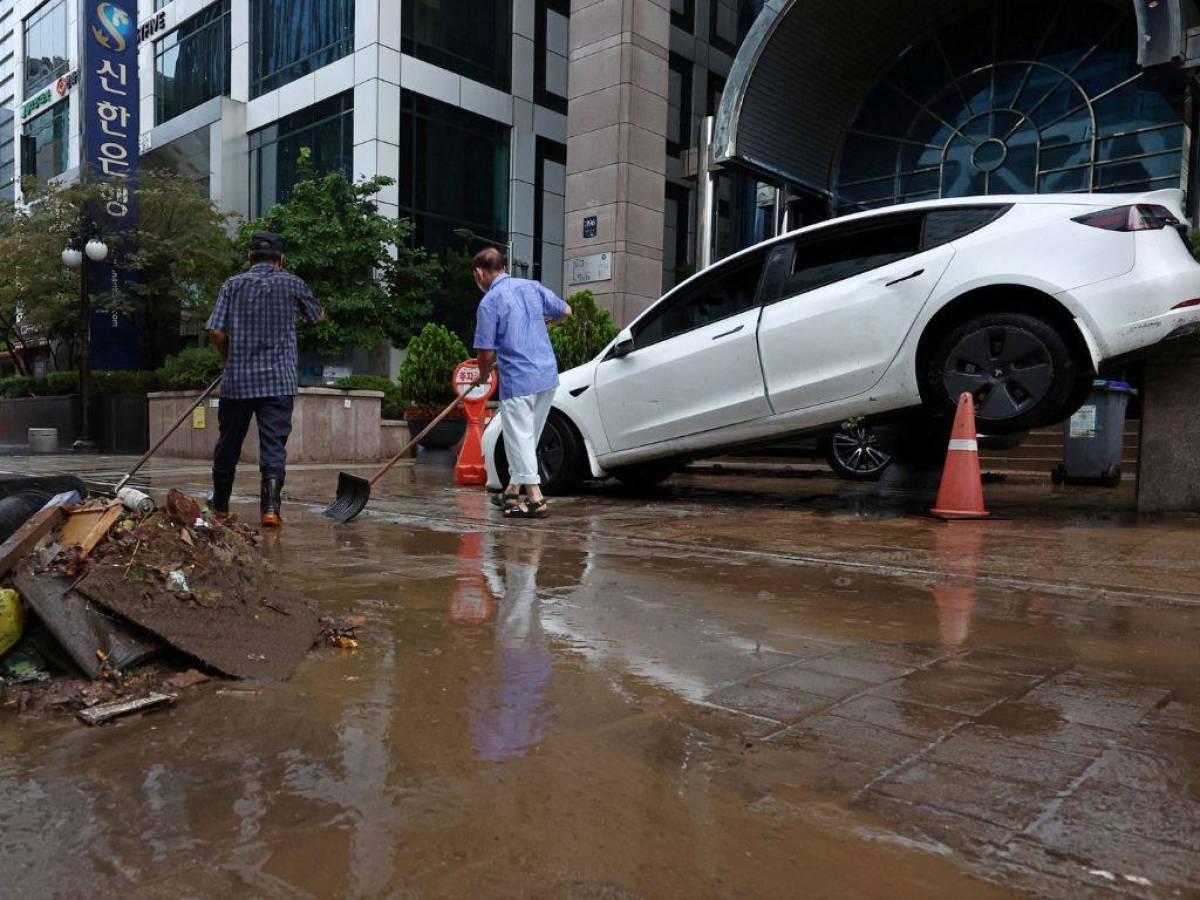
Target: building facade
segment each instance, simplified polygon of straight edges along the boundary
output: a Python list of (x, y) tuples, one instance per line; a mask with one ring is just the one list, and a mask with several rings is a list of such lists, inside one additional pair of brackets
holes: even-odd
[[(515, 3), (472, 0), (180, 0), (138, 0), (141, 166), (169, 169), (195, 178), (223, 207), (252, 218), (287, 196), (296, 178), (300, 148), (309, 148), (315, 166), (357, 177), (385, 175), (396, 181), (379, 195), (384, 211), (414, 218), (417, 240), (435, 253), (473, 253), (487, 240), (511, 247), (518, 269), (561, 289), (563, 201), (565, 182), (567, 3), (563, 0), (519, 0)], [(77, 63), (79, 0), (0, 0), (0, 28), (12, 28), (9, 38), (0, 30), (0, 90), (6, 90), (5, 65), (16, 69), (10, 109), (16, 138), (10, 155), (20, 176), (77, 178), (79, 161), (78, 97), (70, 82)]]

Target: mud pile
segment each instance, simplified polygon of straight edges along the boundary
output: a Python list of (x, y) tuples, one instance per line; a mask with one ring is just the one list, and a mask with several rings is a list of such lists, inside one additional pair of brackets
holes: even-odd
[(102, 498), (83, 503), (77, 491), (62, 493), (32, 514), (0, 547), (0, 588), (14, 589), (19, 598), (13, 623), (0, 618), (0, 639), (7, 626), (10, 649), (0, 652), (0, 706), (22, 710), (56, 708), (77, 712), (84, 721), (105, 720), (111, 704), (114, 716), (176, 701), (179, 689), (214, 677), (287, 679), (324, 631), (333, 644), (345, 634), (332, 623), (323, 623), (303, 599), (280, 587), (274, 569), (261, 557), (262, 534), (237, 521), (220, 522), (192, 498), (172, 489), (164, 508), (145, 513)]

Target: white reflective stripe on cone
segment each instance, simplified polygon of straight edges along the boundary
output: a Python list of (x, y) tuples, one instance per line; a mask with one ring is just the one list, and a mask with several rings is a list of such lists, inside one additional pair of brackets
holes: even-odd
[(967, 451), (978, 452), (978, 447), (977, 440), (973, 439), (951, 439), (949, 442), (949, 450), (954, 451)]

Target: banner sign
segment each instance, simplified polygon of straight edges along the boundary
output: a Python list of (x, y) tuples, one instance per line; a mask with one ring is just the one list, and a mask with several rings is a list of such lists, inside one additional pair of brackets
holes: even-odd
[[(81, 177), (103, 183), (106, 187), (102, 208), (95, 211), (96, 222), (110, 245), (110, 258), (101, 264), (89, 263), (90, 288), (94, 294), (111, 293), (115, 298), (127, 295), (127, 278), (122, 263), (129, 250), (123, 237), (133, 226), (137, 214), (129, 180), (138, 171), (140, 98), (136, 26), (136, 0), (84, 0), (81, 40), (84, 49), (80, 66), (83, 91), (83, 152)], [(134, 322), (121, 314), (93, 312), (90, 360), (94, 368), (116, 370), (141, 368), (141, 336)]]

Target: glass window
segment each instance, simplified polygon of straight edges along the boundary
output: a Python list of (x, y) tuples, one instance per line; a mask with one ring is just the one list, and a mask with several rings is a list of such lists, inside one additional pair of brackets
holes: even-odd
[(452, 236), (453, 228), (467, 228), (484, 237), (505, 244), (508, 237), (509, 130), (505, 125), (405, 90), (401, 100), (400, 205), (404, 213), (412, 216), (417, 225), (416, 241), (436, 253), (462, 244)]
[(756, 252), (745, 257), (718, 266), (716, 270), (677, 290), (654, 307), (633, 325), (633, 337), (637, 348), (648, 346), (724, 319), (754, 307), (757, 303), (758, 287), (765, 260), (765, 252)]
[(786, 284), (785, 296), (792, 296), (860, 274), (918, 253), (921, 243), (921, 215), (893, 216), (889, 215), (869, 225), (835, 226), (808, 239), (797, 241), (791, 276)]
[(671, 53), (668, 62), (668, 102), (667, 151), (670, 155), (679, 156), (683, 150), (691, 146), (693, 67), (691, 61), (679, 55)]
[(1140, 70), (1135, 60), (1139, 37), (1133, 8), (1099, 2), (1059, 3), (1051, 16), (1039, 0), (993, 0), (941, 27), (903, 54), (867, 95), (856, 119), (844, 136), (834, 191), (838, 210), (846, 212), (930, 197), (1114, 189), (1183, 184), (1183, 89)]
[(160, 124), (206, 101), (229, 92), (230, 62), (230, 0), (224, 0), (188, 20), (173, 32), (155, 43), (155, 122)]
[(251, 0), (251, 96), (256, 97), (280, 87), (352, 53), (354, 42), (354, 0)]
[(512, 46), (511, 3), (504, 0), (406, 0), (401, 5), (403, 51), (414, 56), (505, 91), (509, 91)]
[(569, 27), (570, 0), (537, 0), (535, 30), (535, 102), (566, 115), (567, 110), (568, 81)]
[(670, 16), (671, 24), (680, 28), (690, 34), (694, 33), (695, 23), (695, 0), (670, 0)]
[(41, 7), (26, 19), (24, 25), (25, 68), (24, 83), (24, 96), (27, 98), (68, 71), (68, 26), (66, 0), (58, 0)]
[(977, 206), (932, 210), (926, 214), (925, 219), (922, 249), (930, 249), (957, 240), (983, 227), (998, 218), (1011, 207), (1007, 206)]
[(69, 104), (64, 100), (24, 124), (21, 140), (22, 176), (47, 180), (63, 173), (67, 169), (68, 115)]
[(0, 200), (5, 201), (5, 205), (14, 198), (15, 162), (15, 122), (13, 110), (9, 107), (0, 109)]
[(353, 161), (353, 92), (349, 91), (307, 108), (249, 134), (251, 181), (252, 215), (257, 218), (276, 203), (286, 200), (299, 177), (298, 162), (302, 148), (310, 149), (312, 162), (317, 171), (341, 171), (348, 177), (352, 177)]
[(563, 273), (566, 176), (566, 145), (538, 136), (536, 144), (534, 244), (533, 278), (542, 282), (553, 291), (560, 292)]

